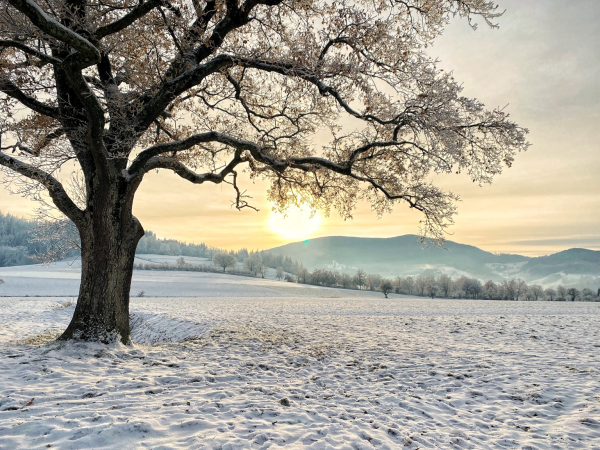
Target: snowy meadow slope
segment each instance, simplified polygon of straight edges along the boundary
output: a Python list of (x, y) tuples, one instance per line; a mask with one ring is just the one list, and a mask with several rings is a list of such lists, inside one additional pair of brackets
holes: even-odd
[(195, 297), (132, 298), (132, 346), (51, 342), (66, 325), (73, 311), (66, 298), (0, 297), (0, 448), (14, 449), (59, 448), (178, 449), (315, 448), (319, 449), (406, 448), (600, 448), (600, 305), (592, 303), (513, 302), (434, 300), (398, 296), (385, 300), (379, 294), (312, 287), (274, 281), (212, 274), (187, 274), (199, 277), (187, 284), (172, 272), (151, 272), (154, 284), (171, 290), (171, 294), (195, 292)]

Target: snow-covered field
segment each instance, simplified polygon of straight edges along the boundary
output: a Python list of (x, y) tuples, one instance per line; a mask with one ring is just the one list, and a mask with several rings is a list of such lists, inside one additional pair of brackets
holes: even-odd
[[(248, 286), (269, 286), (268, 282), (262, 279), (224, 275), (217, 273), (141, 270), (134, 270), (131, 292), (131, 296), (136, 296), (139, 292), (144, 291), (146, 296), (218, 296), (227, 295), (228, 286), (241, 283)], [(73, 261), (62, 261), (48, 265), (33, 265), (6, 267), (0, 267), (0, 278), (6, 282), (0, 286), (0, 296), (78, 296), (81, 272), (81, 265), (79, 260)], [(165, 263), (174, 265), (177, 257), (157, 255), (143, 255), (135, 258), (135, 263)], [(245, 296), (257, 296), (266, 294), (262, 290), (251, 287), (247, 289), (235, 291)], [(204, 264), (208, 263), (202, 258), (187, 258), (191, 264)], [(275, 270), (269, 269), (266, 277), (271, 280), (275, 280)], [(274, 286), (282, 286), (278, 281)]]
[[(68, 322), (74, 306), (63, 307), (70, 298), (0, 298), (0, 449), (58, 448), (63, 449), (113, 448), (196, 449), (298, 448), (304, 446), (317, 449), (404, 448), (414, 449), (455, 448), (593, 448), (600, 449), (600, 305), (592, 303), (511, 302), (431, 300), (397, 296), (386, 300), (379, 294), (310, 287), (267, 280), (209, 274), (151, 272), (155, 285), (179, 286), (186, 294), (196, 288), (196, 297), (132, 298), (133, 346), (50, 342)], [(188, 286), (182, 277), (199, 276)]]

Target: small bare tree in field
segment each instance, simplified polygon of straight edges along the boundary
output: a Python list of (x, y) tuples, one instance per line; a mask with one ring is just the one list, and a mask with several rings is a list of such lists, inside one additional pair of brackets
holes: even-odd
[(257, 267), (257, 273), (259, 273), (264, 280), (268, 270), (268, 267), (261, 261), (260, 261)]
[(574, 301), (579, 297), (580, 293), (580, 292), (578, 289), (574, 288), (568, 288), (566, 292), (568, 296), (570, 301)]
[(379, 290), (384, 294), (385, 298), (388, 298), (388, 294), (393, 291), (394, 287), (390, 279), (383, 279), (380, 285), (379, 286)]
[(436, 295), (439, 290), (439, 287), (435, 279), (431, 274), (430, 276), (426, 277), (426, 286), (425, 291), (426, 295), (431, 297), (433, 299)]
[(410, 276), (409, 276), (404, 279), (403, 288), (408, 295), (412, 295), (414, 291), (415, 287), (415, 283), (412, 277)]
[(441, 274), (438, 279), (437, 282), (439, 288), (441, 293), (442, 293), (443, 297), (448, 297), (450, 292), (451, 292), (452, 286), (453, 283), (451, 277), (446, 274)]
[(358, 288), (359, 290), (364, 288), (363, 287), (366, 285), (367, 281), (367, 276), (365, 272), (361, 269), (358, 269), (356, 273), (353, 278), (354, 283)]
[(232, 255), (227, 254), (225, 253), (219, 252), (213, 256), (212, 260), (215, 265), (222, 268), (224, 273), (229, 268), (235, 267), (237, 263), (237, 259)]
[(298, 282), (301, 283), (306, 284), (308, 280), (310, 274), (308, 270), (305, 268), (303, 267), (299, 270), (298, 275)]
[(542, 296), (543, 298), (544, 290), (542, 286), (537, 284), (534, 284), (528, 287), (531, 294), (535, 301), (538, 301)]
[(419, 295), (424, 296), (428, 285), (428, 278), (424, 275), (418, 275), (415, 279), (415, 286)]
[(283, 278), (285, 274), (283, 268), (279, 267), (276, 270), (276, 277), (279, 281)]
[[(484, 0), (393, 0), (389, 1), (301, 0), (5, 0), (0, 3), (0, 165), (4, 170), (4, 181), (12, 191), (38, 198), (45, 196), (76, 226), (81, 246), (82, 272), (79, 296), (73, 318), (61, 339), (73, 338), (107, 341), (117, 334), (124, 343), (129, 339), (129, 297), (135, 249), (145, 230), (131, 212), (135, 195), (147, 173), (165, 169), (192, 183), (226, 183), (231, 185), (236, 208), (249, 207), (238, 177), (240, 170), (272, 182), (267, 196), (279, 210), (303, 201), (328, 213), (333, 206), (347, 219), (359, 199), (368, 201), (378, 215), (389, 211), (400, 201), (423, 213), (422, 235), (442, 240), (445, 228), (452, 223), (457, 196), (430, 183), (430, 174), (464, 172), (476, 183), (487, 183), (513, 161), (515, 152), (526, 149), (525, 132), (500, 109), (488, 110), (476, 100), (461, 96), (462, 85), (449, 73), (440, 71), (426, 51), (453, 15), (472, 21), (477, 17), (492, 26), (498, 15), (495, 2)], [(58, 176), (62, 166), (68, 171), (74, 162), (85, 189), (80, 199)], [(310, 138), (319, 130), (329, 130), (330, 140), (315, 148)], [(340, 119), (351, 117), (356, 130), (343, 132)]]
[(243, 262), (245, 268), (254, 275), (255, 275), (255, 277), (259, 270), (259, 266), (262, 262), (255, 256), (248, 256)]
[(544, 295), (549, 301), (553, 301), (556, 297), (556, 292), (554, 289), (550, 288), (549, 288), (544, 291)]

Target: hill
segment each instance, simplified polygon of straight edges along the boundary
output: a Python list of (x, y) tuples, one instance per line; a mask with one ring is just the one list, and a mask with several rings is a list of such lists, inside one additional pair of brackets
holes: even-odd
[(319, 238), (290, 244), (268, 250), (272, 253), (286, 255), (301, 262), (310, 270), (317, 268), (333, 268), (348, 272), (354, 271), (360, 268), (369, 272), (378, 273), (384, 276), (407, 275), (417, 274), (429, 269), (453, 269), (459, 272), (466, 272), (484, 277), (494, 277), (494, 270), (485, 264), (509, 265), (527, 262), (529, 258), (519, 255), (497, 255), (472, 246), (449, 241), (441, 248), (431, 244), (424, 246), (416, 235), (406, 235), (390, 238), (365, 238), (336, 236)]
[(434, 245), (423, 246), (416, 235), (406, 235), (390, 238), (368, 238), (333, 236), (320, 238), (288, 244), (268, 250), (270, 253), (284, 255), (299, 261), (309, 270), (320, 268), (352, 273), (359, 269), (389, 277), (415, 275), (425, 272), (446, 273), (454, 277), (464, 275), (481, 279), (499, 281), (510, 278), (521, 278), (529, 282), (538, 282), (546, 286), (562, 284), (589, 287), (600, 283), (600, 252), (583, 249), (572, 249), (544, 257), (533, 258), (520, 255), (490, 253), (473, 246), (447, 241), (442, 249)]
[(31, 264), (35, 261), (30, 257), (46, 250), (45, 246), (38, 242), (33, 242), (30, 238), (30, 233), (36, 226), (35, 222), (20, 218), (0, 212), (0, 267), (6, 266), (17, 265)]

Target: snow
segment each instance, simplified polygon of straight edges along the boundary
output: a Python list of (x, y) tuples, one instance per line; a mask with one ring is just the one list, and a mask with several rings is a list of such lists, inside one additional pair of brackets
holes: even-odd
[(183, 278), (199, 276), (188, 284), (200, 289), (195, 297), (131, 298), (132, 345), (51, 342), (68, 322), (73, 312), (69, 297), (0, 297), (0, 449), (84, 449), (189, 449), (306, 448), (329, 449), (407, 448), (411, 449), (600, 448), (600, 304), (589, 303), (435, 300), (398, 296), (386, 300), (379, 294), (304, 286), (290, 283), (213, 274), (150, 272), (156, 285), (177, 286), (184, 294), (192, 291)]
[[(269, 269), (266, 279), (249, 277), (233, 276), (225, 274), (205, 272), (175, 271), (134, 270), (131, 292), (132, 297), (144, 290), (146, 296), (180, 296), (227, 296), (228, 285), (241, 283), (249, 287), (242, 292), (242, 296), (277, 296), (282, 282), (275, 281), (275, 270)], [(0, 267), (0, 278), (6, 282), (0, 286), (0, 296), (78, 296), (81, 271), (81, 264), (79, 260), (69, 260), (46, 265), (36, 265)], [(178, 257), (161, 255), (139, 255), (135, 260), (136, 264), (163, 263), (175, 265)], [(202, 258), (185, 257), (186, 263), (202, 265), (213, 263)]]

